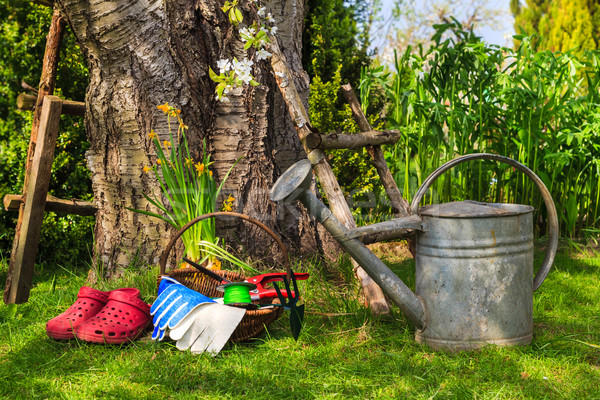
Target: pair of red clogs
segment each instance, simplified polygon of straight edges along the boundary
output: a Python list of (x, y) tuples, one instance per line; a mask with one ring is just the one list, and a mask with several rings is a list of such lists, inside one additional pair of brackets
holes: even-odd
[(151, 322), (150, 306), (139, 298), (140, 290), (133, 288), (124, 288), (106, 292), (86, 287), (81, 287), (76, 302), (66, 311), (49, 321), (46, 325), (46, 332), (49, 337), (58, 340), (68, 340), (76, 337), (80, 340), (88, 342), (108, 344), (120, 344), (135, 340), (144, 332)]

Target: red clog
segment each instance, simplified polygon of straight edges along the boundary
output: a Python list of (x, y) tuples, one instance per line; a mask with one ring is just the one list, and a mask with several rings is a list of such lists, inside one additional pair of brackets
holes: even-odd
[[(66, 340), (75, 338), (73, 329), (80, 324), (99, 313), (106, 304), (110, 294), (117, 291), (111, 291), (105, 292), (84, 286), (79, 291), (77, 299), (73, 305), (64, 312), (49, 321), (46, 325), (46, 332), (49, 337), (58, 340)], [(134, 288), (126, 288), (116, 290), (134, 296), (139, 296), (139, 290)]]
[(98, 314), (80, 324), (74, 328), (74, 333), (77, 338), (83, 341), (106, 344), (120, 344), (135, 340), (145, 331), (151, 321), (150, 310), (150, 306), (139, 299), (137, 295), (132, 295), (125, 292), (115, 291), (110, 294), (107, 303)]

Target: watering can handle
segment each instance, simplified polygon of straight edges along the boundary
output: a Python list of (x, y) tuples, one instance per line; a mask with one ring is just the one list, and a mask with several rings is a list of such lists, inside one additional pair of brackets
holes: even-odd
[(463, 155), (444, 164), (427, 177), (417, 192), (411, 203), (411, 214), (417, 214), (420, 202), (432, 183), (442, 174), (457, 165), (468, 161), (482, 159), (498, 161), (507, 164), (516, 168), (525, 174), (534, 182), (541, 193), (548, 212), (549, 228), (549, 241), (545, 257), (542, 265), (539, 269), (533, 281), (533, 291), (537, 290), (541, 285), (545, 279), (553, 263), (556, 254), (559, 236), (559, 229), (557, 213), (555, 206), (550, 193), (540, 178), (530, 169), (524, 165), (508, 157), (493, 154), (481, 153)]

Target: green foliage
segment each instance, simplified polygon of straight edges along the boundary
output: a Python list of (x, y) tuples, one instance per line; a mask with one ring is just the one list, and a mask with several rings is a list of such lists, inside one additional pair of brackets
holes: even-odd
[[(33, 113), (26, 111), (16, 110), (16, 98), (22, 91), (21, 80), (36, 87), (40, 79), (43, 57), (52, 11), (50, 7), (38, 6), (31, 2), (0, 0), (0, 94), (0, 195), (22, 192), (24, 165), (28, 147)], [(92, 198), (92, 193), (89, 172), (86, 167), (85, 152), (89, 145), (87, 141), (82, 119), (78, 117), (62, 116), (50, 186), (50, 193), (61, 198), (76, 198), (88, 200)], [(92, 242), (93, 217), (66, 217), (47, 214), (45, 218), (39, 252), (40, 259), (48, 262), (79, 263), (89, 258), (89, 246)], [(88, 81), (87, 72), (81, 53), (71, 34), (67, 33), (62, 43), (55, 94), (68, 99), (83, 100)], [(0, 253), (6, 254), (10, 253), (16, 218), (16, 213), (2, 211), (0, 213)]]
[[(372, 63), (367, 54), (368, 41), (367, 8), (360, 1), (337, 1), (309, 0), (303, 44), (303, 60), (305, 68), (311, 78), (309, 105), (309, 113), (313, 127), (323, 133), (340, 132), (354, 132), (358, 130), (349, 107), (338, 93), (342, 84), (350, 83), (355, 90), (359, 88), (361, 70)], [(330, 163), (344, 193), (356, 216), (361, 216), (358, 221), (365, 220), (376, 202), (375, 193), (382, 192), (375, 169), (369, 165), (367, 152), (362, 149), (358, 151), (347, 150), (330, 151)], [(375, 114), (383, 107), (383, 102), (373, 101), (369, 111)], [(375, 124), (382, 122), (372, 117), (370, 121)]]
[(515, 28), (518, 33), (523, 33), (527, 35), (540, 34), (540, 50), (563, 51), (573, 50), (580, 51), (598, 49), (600, 29), (600, 4), (595, 0), (559, 0), (555, 1), (543, 0), (526, 0), (524, 5), (520, 0), (511, 0), (511, 9), (515, 18)]
[[(600, 84), (600, 51), (587, 51), (581, 56), (571, 53), (534, 52), (530, 38), (520, 36), (521, 44), (517, 51), (486, 44), (470, 33), (462, 31), (458, 24), (438, 26), (437, 43), (421, 55), (407, 53), (396, 61), (396, 73), (388, 80), (389, 124), (403, 133), (403, 140), (395, 146), (387, 147), (386, 157), (407, 199), (430, 173), (443, 163), (460, 155), (478, 152), (502, 154), (517, 160), (526, 165), (540, 176), (550, 191), (559, 211), (562, 233), (576, 237), (582, 228), (597, 227), (600, 220), (600, 186), (597, 178), (600, 171), (600, 117), (598, 88)], [(444, 174), (436, 183), (426, 202), (441, 202), (468, 199), (487, 201), (503, 201), (534, 205), (540, 211), (540, 227), (543, 232), (545, 211), (540, 195), (531, 181), (508, 167), (487, 162), (476, 162), (462, 165)], [(440, 40), (445, 29), (453, 29), (459, 40)]]
[[(364, 220), (376, 203), (374, 194), (381, 191), (376, 171), (367, 161), (369, 156), (365, 149), (353, 150), (342, 149), (329, 152), (330, 163), (347, 200), (355, 216), (363, 216), (358, 220)], [(358, 128), (354, 122), (350, 108), (348, 104), (338, 105), (338, 93), (342, 82), (339, 69), (330, 82), (322, 82), (319, 75), (312, 79), (309, 103), (310, 116), (313, 127), (320, 131), (329, 133), (338, 131), (349, 132), (356, 132)]]
[(308, 12), (305, 21), (306, 28), (303, 36), (303, 62), (304, 68), (312, 79), (317, 76), (323, 81), (327, 82), (333, 79), (338, 70), (342, 78), (343, 83), (350, 82), (354, 88), (358, 86), (361, 67), (371, 64), (367, 53), (368, 43), (368, 37), (365, 33), (366, 27), (358, 25), (367, 12), (361, 5), (361, 1), (327, 0), (308, 0), (307, 5)]

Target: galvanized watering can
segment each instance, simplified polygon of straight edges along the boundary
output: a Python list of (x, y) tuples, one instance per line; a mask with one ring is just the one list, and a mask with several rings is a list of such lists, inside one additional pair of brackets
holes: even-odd
[[(506, 345), (525, 345), (531, 343), (533, 327), (533, 293), (544, 281), (553, 263), (559, 236), (557, 213), (550, 194), (540, 178), (524, 165), (504, 156), (489, 154), (471, 154), (453, 160), (440, 167), (425, 180), (412, 201), (410, 216), (350, 230), (346, 228), (308, 188), (312, 180), (312, 167), (309, 160), (302, 160), (293, 165), (280, 177), (271, 190), (271, 200), (288, 203), (299, 200), (378, 284), (416, 326), (416, 340), (433, 348), (455, 351), (476, 349), (487, 344)], [(419, 204), (431, 184), (442, 174), (458, 164), (475, 159), (495, 160), (511, 165), (532, 179), (542, 194), (548, 214), (549, 228), (549, 243), (544, 261), (534, 277), (533, 264), (533, 207), (526, 205), (467, 201), (439, 204), (419, 208)], [(398, 238), (408, 229), (416, 230), (416, 281), (414, 293), (359, 239), (365, 235), (380, 232), (398, 232)]]

